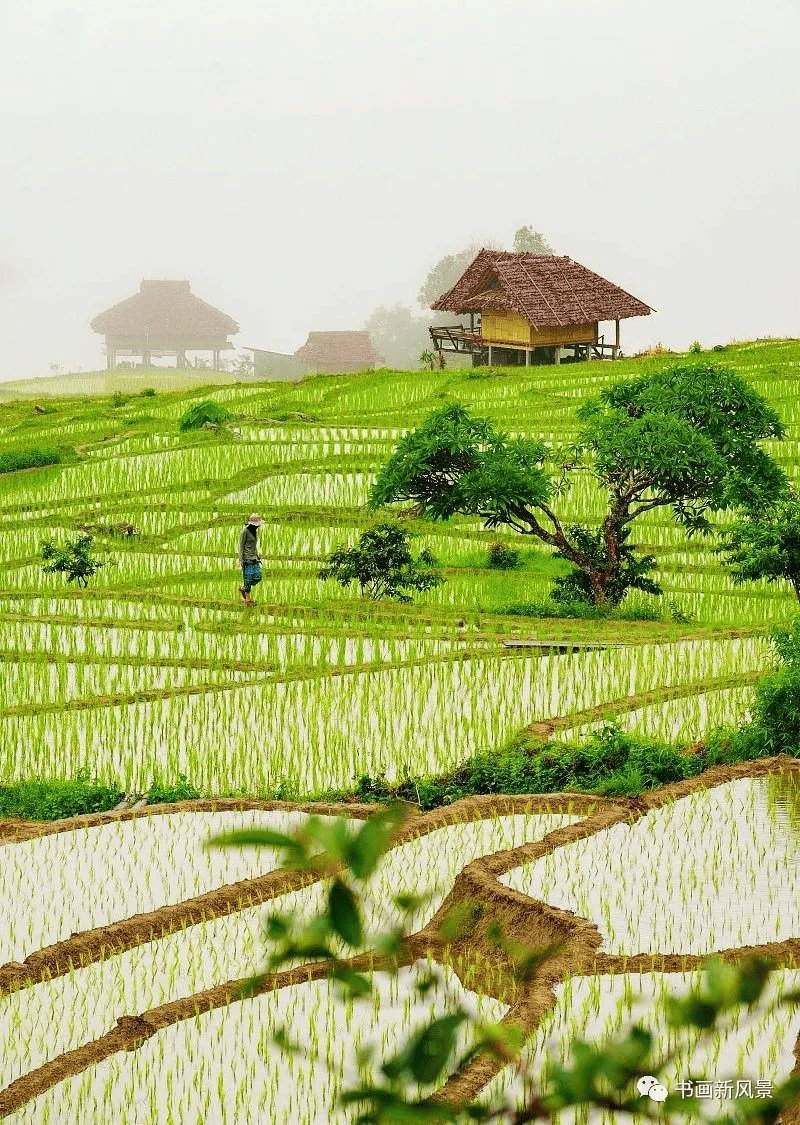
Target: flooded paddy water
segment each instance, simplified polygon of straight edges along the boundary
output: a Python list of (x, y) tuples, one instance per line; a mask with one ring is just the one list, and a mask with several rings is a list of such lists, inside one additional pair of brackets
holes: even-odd
[(779, 941), (800, 934), (800, 777), (795, 773), (770, 778), (742, 779), (690, 795), (653, 811), (632, 825), (617, 825), (590, 838), (563, 846), (543, 858), (502, 875), (501, 882), (515, 890), (594, 921), (603, 936), (602, 952), (621, 955), (648, 954), (707, 954), (721, 949)]
[[(641, 1023), (653, 1034), (656, 1058), (665, 1058), (676, 1046), (675, 1033), (666, 1025), (666, 998), (681, 998), (701, 984), (702, 973), (697, 972), (649, 973), (567, 978), (555, 987), (556, 1003), (533, 1034), (522, 1055), (521, 1064), (526, 1070), (525, 1080), (513, 1067), (500, 1074), (484, 1091), (485, 1097), (522, 1106), (527, 1092), (542, 1089), (555, 1061), (563, 1065), (571, 1059), (571, 1044), (577, 1039), (596, 1044), (623, 1036), (633, 1024)], [(731, 1112), (740, 1097), (762, 1094), (790, 1076), (795, 1062), (794, 1049), (800, 1027), (800, 1013), (773, 1004), (783, 995), (800, 987), (800, 969), (776, 970), (769, 982), (762, 1003), (754, 1016), (741, 1013), (704, 1039), (698, 1030), (681, 1037), (681, 1045), (660, 1078), (671, 1094), (685, 1097), (687, 1107), (693, 1106), (711, 1116)], [(560, 1112), (559, 1125), (577, 1122), (598, 1125), (618, 1125), (619, 1117), (599, 1110), (587, 1114), (586, 1109)], [(643, 1105), (643, 1114), (652, 1109), (653, 1102)]]

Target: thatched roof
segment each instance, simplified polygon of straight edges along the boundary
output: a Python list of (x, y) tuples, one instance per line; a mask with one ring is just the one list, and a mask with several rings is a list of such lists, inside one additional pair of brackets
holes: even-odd
[(381, 358), (374, 349), (369, 334), (365, 331), (331, 331), (329, 332), (310, 332), (306, 343), (295, 351), (294, 356), (310, 367), (330, 371), (353, 371), (371, 367)]
[(457, 313), (494, 309), (516, 311), (538, 329), (647, 315), (654, 310), (641, 301), (568, 257), (542, 254), (482, 250), (452, 289), (433, 304), (432, 308)]
[(198, 338), (220, 337), (238, 333), (240, 327), (233, 319), (191, 293), (189, 280), (142, 280), (139, 293), (117, 304), (94, 318), (90, 325), (94, 331), (111, 336), (163, 338), (174, 336)]

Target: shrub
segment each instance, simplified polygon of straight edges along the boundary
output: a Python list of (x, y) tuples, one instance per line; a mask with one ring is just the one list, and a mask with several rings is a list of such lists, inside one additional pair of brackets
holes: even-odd
[[(613, 723), (607, 723), (581, 743), (548, 744), (533, 748), (520, 736), (498, 751), (481, 753), (469, 760), (453, 775), (445, 777), (412, 778), (393, 788), (368, 778), (361, 780), (359, 794), (363, 799), (386, 800), (396, 797), (418, 802), (426, 810), (469, 796), (494, 793), (517, 794), (569, 791), (594, 792), (609, 796), (633, 796), (663, 784), (698, 775), (711, 764), (705, 753), (683, 751), (671, 745), (622, 731)], [(742, 747), (738, 745), (723, 759), (727, 761), (742, 760)], [(748, 757), (761, 756), (753, 751)]]
[(142, 397), (155, 397), (157, 393), (156, 389), (152, 387), (144, 388), (140, 393)]
[(771, 673), (761, 677), (755, 687), (755, 698), (751, 709), (752, 723), (742, 732), (752, 746), (760, 746), (763, 754), (786, 754), (793, 757), (800, 757), (800, 618), (787, 630), (776, 630), (771, 641), (782, 663)]
[(673, 598), (669, 600), (669, 610), (672, 621), (678, 624), (691, 624), (695, 619), (695, 615), (690, 611), (681, 609), (676, 600)]
[(23, 781), (0, 788), (0, 816), (47, 821), (93, 812), (106, 811), (115, 807), (124, 795), (120, 789), (91, 781), (87, 771), (79, 771), (73, 780), (59, 781)]
[(220, 424), (229, 421), (232, 416), (228, 410), (214, 400), (206, 400), (190, 407), (182, 416), (179, 421), (179, 430), (183, 432), (201, 428), (208, 422), (215, 424)]
[(690, 345), (689, 352), (692, 354), (701, 354), (703, 350), (702, 345), (697, 339)]
[(12, 450), (0, 453), (0, 473), (7, 473), (29, 468), (46, 466), (60, 463), (62, 459), (61, 454), (56, 448), (32, 447), (16, 451)]
[(59, 547), (49, 540), (42, 545), (41, 553), (44, 564), (42, 568), (44, 573), (65, 573), (68, 582), (77, 581), (78, 585), (84, 588), (88, 585), (88, 578), (94, 575), (104, 564), (90, 555), (93, 539), (90, 534), (84, 534), (73, 540), (68, 540), (63, 547)]
[(402, 602), (412, 602), (412, 596), (407, 591), (425, 591), (444, 582), (439, 575), (429, 572), (423, 562), (413, 559), (408, 547), (408, 540), (414, 537), (414, 533), (390, 523), (380, 523), (361, 535), (357, 546), (349, 550), (339, 546), (329, 557), (318, 573), (321, 579), (333, 579), (345, 588), (354, 581), (359, 583), (362, 593), (374, 599), (389, 597)]
[(542, 603), (514, 603), (499, 608), (496, 612), (517, 616), (527, 617), (560, 618), (602, 619), (611, 615), (612, 607), (607, 603), (597, 606), (583, 601), (571, 602), (564, 601), (559, 603), (551, 601)]
[(177, 783), (170, 786), (154, 781), (147, 792), (146, 797), (148, 804), (172, 803), (180, 801), (197, 799), (202, 795), (187, 779), (186, 775), (180, 774)]
[[(650, 555), (638, 557), (634, 553), (635, 547), (627, 542), (631, 530), (629, 526), (619, 530), (617, 537), (619, 565), (612, 580), (607, 583), (605, 591), (607, 601), (613, 606), (620, 605), (629, 589), (635, 589), (655, 595), (662, 594), (662, 588), (647, 575), (656, 568), (656, 559)], [(595, 593), (588, 571), (574, 567), (566, 576), (555, 577), (549, 597), (557, 603), (573, 605), (577, 603), (595, 605)], [(575, 543), (591, 561), (594, 570), (603, 571), (608, 565), (608, 550), (602, 529), (590, 530), (572, 525), (569, 530)], [(556, 551), (553, 557), (569, 560), (562, 551)]]
[(521, 555), (519, 550), (500, 541), (495, 541), (489, 547), (487, 555), (487, 566), (494, 569), (508, 570), (520, 568), (521, 562)]

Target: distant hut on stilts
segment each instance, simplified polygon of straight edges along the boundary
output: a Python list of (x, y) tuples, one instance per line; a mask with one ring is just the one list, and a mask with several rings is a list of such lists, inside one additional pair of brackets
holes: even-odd
[(150, 366), (153, 357), (176, 356), (176, 366), (186, 368), (186, 352), (212, 352), (213, 367), (219, 370), (220, 352), (234, 349), (227, 337), (239, 333), (239, 326), (232, 318), (191, 293), (189, 280), (142, 280), (139, 292), (95, 317), (91, 322), (91, 329), (105, 336), (106, 366), (109, 371), (115, 368), (118, 355), (139, 357), (143, 366)]
[[(432, 308), (469, 316), (469, 325), (448, 325), (429, 328), (435, 350), (472, 354), (474, 365), (527, 365), (595, 358), (617, 358), (620, 350), (620, 320), (650, 314), (654, 309), (570, 258), (546, 254), (481, 250), (453, 288), (433, 303)], [(614, 343), (607, 343), (599, 333), (599, 323), (615, 321)]]

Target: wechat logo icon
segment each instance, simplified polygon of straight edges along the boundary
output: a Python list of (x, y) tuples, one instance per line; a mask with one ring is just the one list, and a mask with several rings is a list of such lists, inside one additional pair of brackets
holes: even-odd
[(654, 1101), (662, 1102), (668, 1097), (668, 1089), (653, 1076), (646, 1075), (639, 1078), (637, 1082), (637, 1089), (641, 1097), (647, 1095)]

